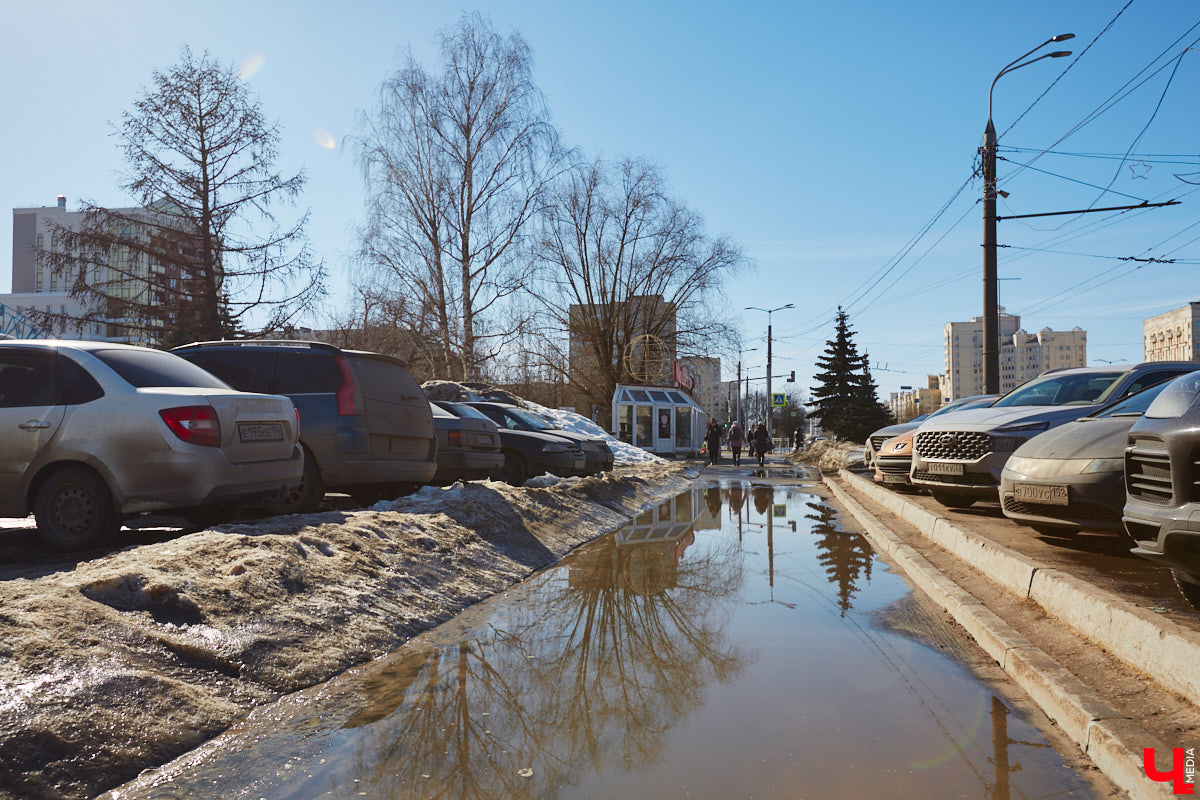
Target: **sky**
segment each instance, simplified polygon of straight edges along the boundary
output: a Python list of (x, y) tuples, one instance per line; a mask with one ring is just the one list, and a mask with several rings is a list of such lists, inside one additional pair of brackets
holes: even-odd
[[(1163, 208), (1000, 221), (999, 302), (1029, 330), (1085, 328), (1090, 363), (1142, 361), (1142, 319), (1200, 299), (1200, 3), (1193, 0), (1016, 0), (993, 6), (960, 0), (724, 3), (611, 0), (601, 5), (543, 0), (495, 0), (468, 6), (437, 2), (166, 2), (61, 0), (54, 3), (6, 3), (0, 28), (0, 107), (0, 203), (9, 208), (52, 205), (60, 192), (74, 211), (82, 199), (109, 206), (127, 206), (113, 126), (158, 70), (170, 68), (185, 45), (233, 65), (247, 65), (249, 86), (282, 130), (277, 169), (308, 175), (298, 209), (312, 212), (307, 236), (332, 273), (330, 307), (346, 301), (355, 227), (364, 217), (364, 189), (351, 144), (360, 114), (373, 108), (379, 87), (408, 52), (435, 69), (436, 35), (466, 12), (481, 11), (501, 33), (519, 32), (533, 50), (535, 80), (565, 141), (587, 156), (644, 158), (661, 166), (673, 195), (704, 217), (709, 235), (726, 235), (741, 246), (750, 265), (725, 286), (726, 304), (744, 336), (743, 368), (765, 375), (767, 314), (742, 308), (794, 306), (771, 314), (774, 375), (793, 371), (806, 395), (839, 304), (846, 309), (860, 350), (867, 350), (882, 397), (944, 370), (943, 325), (982, 314), (982, 182), (973, 174), (988, 113), (988, 88), (1003, 67), (1056, 34), (1075, 33), (1075, 39), (1038, 50), (1070, 49), (1073, 56), (1039, 61), (1005, 76), (994, 86), (992, 114), (1000, 139), (1000, 216), (1181, 200)], [(0, 292), (11, 287), (11, 223), (0, 225)], [(739, 354), (722, 357), (725, 378), (732, 378)]]

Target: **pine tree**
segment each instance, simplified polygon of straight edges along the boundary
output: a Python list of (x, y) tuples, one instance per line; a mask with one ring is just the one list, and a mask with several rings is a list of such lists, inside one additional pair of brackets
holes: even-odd
[(810, 414), (821, 423), (822, 430), (835, 437), (855, 441), (864, 441), (869, 434), (889, 421), (890, 415), (876, 397), (877, 387), (871, 375), (866, 355), (859, 355), (848, 320), (848, 315), (839, 307), (837, 312), (834, 338), (826, 342), (826, 351), (817, 361), (818, 373), (814, 377), (821, 385), (811, 388), (816, 409)]

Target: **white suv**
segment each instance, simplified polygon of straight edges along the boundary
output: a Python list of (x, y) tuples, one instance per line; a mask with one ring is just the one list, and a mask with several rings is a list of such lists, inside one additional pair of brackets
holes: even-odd
[(1105, 404), (1175, 376), (1200, 369), (1200, 362), (1150, 362), (1126, 368), (1092, 367), (1052, 370), (1018, 387), (986, 408), (950, 413), (922, 425), (915, 436), (911, 477), (913, 484), (928, 489), (936, 501), (948, 507), (965, 508), (980, 499), (997, 499), (1001, 473), (1012, 451), (1037, 434), (1080, 417)]

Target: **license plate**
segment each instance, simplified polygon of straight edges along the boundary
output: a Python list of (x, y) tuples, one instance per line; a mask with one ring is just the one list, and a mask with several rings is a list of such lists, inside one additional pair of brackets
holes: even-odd
[(285, 440), (282, 423), (239, 423), (237, 427), (240, 442), (245, 443), (268, 442), (279, 442)]
[(932, 474), (955, 475), (960, 476), (964, 474), (963, 464), (957, 463), (949, 463), (929, 462), (927, 465), (928, 472)]
[(904, 474), (883, 474), (883, 483), (907, 484), (909, 481), (908, 476)]
[(1057, 485), (1046, 485), (1023, 483), (1015, 483), (1014, 488), (1014, 500), (1038, 504), (1065, 506), (1069, 504), (1069, 495), (1067, 486)]

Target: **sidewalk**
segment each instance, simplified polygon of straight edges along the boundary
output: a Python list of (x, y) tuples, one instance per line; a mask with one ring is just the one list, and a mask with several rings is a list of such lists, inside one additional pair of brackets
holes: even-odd
[[(969, 519), (951, 518), (843, 469), (836, 477), (826, 476), (825, 483), (867, 531), (874, 546), (906, 574), (910, 581), (943, 607), (1111, 780), (1136, 798), (1172, 797), (1170, 785), (1147, 779), (1142, 764), (1143, 748), (1154, 747), (1159, 769), (1170, 769), (1171, 748), (1195, 746), (1200, 711), (1194, 704), (1200, 696), (1200, 634), (1051, 565), (1007, 547), (971, 528)], [(1010, 621), (1037, 612), (1045, 626), (1063, 628), (1081, 643), (1059, 651), (1059, 659), (1077, 649), (1092, 650), (1091, 656), (1103, 658), (1099, 648), (1119, 661), (1135, 691), (1113, 688), (1119, 681), (1083, 674), (1097, 685), (1088, 685), (1081, 677), (1016, 629)], [(992, 583), (1014, 611), (997, 614), (989, 605), (1004, 611), (1005, 603), (979, 600), (990, 587)], [(946, 576), (955, 565), (958, 561), (958, 583)]]

